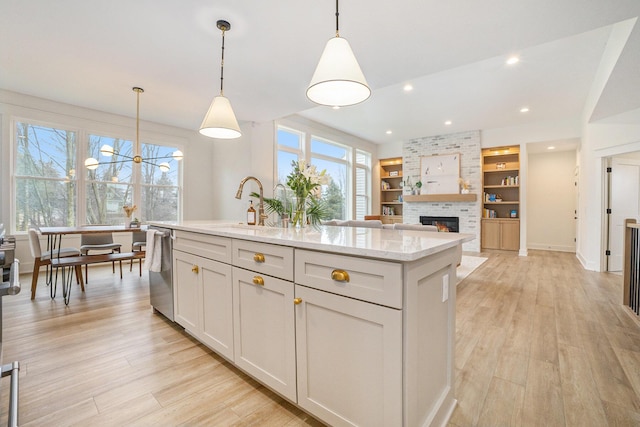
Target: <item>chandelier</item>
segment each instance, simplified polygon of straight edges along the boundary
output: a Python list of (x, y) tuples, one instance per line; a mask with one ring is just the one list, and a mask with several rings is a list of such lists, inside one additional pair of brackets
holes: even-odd
[(134, 156), (123, 154), (115, 151), (113, 147), (107, 144), (103, 145), (100, 149), (100, 154), (106, 157), (112, 157), (118, 160), (104, 161), (100, 162), (96, 159), (92, 157), (86, 159), (84, 163), (86, 168), (90, 170), (96, 170), (100, 165), (120, 163), (131, 161), (137, 164), (145, 163), (157, 167), (163, 172), (167, 172), (171, 169), (168, 161), (157, 163), (155, 161), (166, 159), (173, 159), (179, 162), (184, 157), (183, 153), (179, 150), (174, 151), (171, 156), (164, 156), (147, 158), (143, 158), (141, 154), (139, 134), (139, 117), (140, 95), (145, 90), (139, 87), (133, 87), (132, 89), (136, 94), (137, 101), (136, 106), (136, 135)]

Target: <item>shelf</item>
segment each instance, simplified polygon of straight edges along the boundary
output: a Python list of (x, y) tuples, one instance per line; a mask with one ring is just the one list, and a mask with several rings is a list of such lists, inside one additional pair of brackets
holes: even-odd
[(387, 179), (402, 178), (402, 174), (398, 175), (392, 176), (386, 175), (388, 176), (381, 176), (381, 179)]
[(499, 201), (501, 202), (495, 201), (485, 201), (484, 204), (487, 205), (518, 205), (519, 203), (519, 201)]
[(470, 193), (468, 194), (441, 194), (419, 195), (405, 195), (403, 198), (405, 202), (472, 202), (477, 200), (477, 194)]
[(484, 188), (519, 188), (519, 185), (501, 185), (497, 184), (499, 185), (484, 185)]
[(483, 169), (483, 172), (486, 173), (505, 172), (519, 172), (519, 168), (515, 167), (516, 168), (512, 168), (494, 169), (495, 168), (489, 169)]
[(488, 218), (484, 217), (483, 216), (482, 221), (519, 221), (520, 218), (503, 217), (493, 218)]
[(402, 205), (403, 202), (394, 201), (390, 201), (386, 202), (387, 201), (382, 201), (381, 204), (384, 205)]
[(399, 192), (403, 190), (401, 189), (383, 189), (380, 191), (385, 192)]

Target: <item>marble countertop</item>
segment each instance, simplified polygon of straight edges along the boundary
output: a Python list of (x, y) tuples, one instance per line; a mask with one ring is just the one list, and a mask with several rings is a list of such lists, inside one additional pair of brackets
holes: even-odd
[(342, 254), (399, 261), (413, 261), (475, 239), (472, 234), (454, 233), (445, 233), (425, 231), (401, 230), (335, 226), (308, 227), (303, 229), (256, 226), (234, 223), (230, 221), (219, 220), (213, 221), (149, 222), (150, 225), (186, 231), (293, 247)]

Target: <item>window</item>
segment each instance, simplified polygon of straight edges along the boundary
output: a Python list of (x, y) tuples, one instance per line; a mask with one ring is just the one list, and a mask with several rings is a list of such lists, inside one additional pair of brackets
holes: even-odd
[(347, 147), (313, 136), (311, 138), (311, 162), (319, 170), (325, 169), (330, 176), (331, 180), (327, 188), (323, 189), (323, 198), (329, 211), (327, 217), (335, 219), (347, 219), (352, 218), (349, 211), (350, 205), (348, 202), (350, 192), (349, 165), (349, 155), (350, 151)]
[(366, 215), (370, 212), (371, 206), (371, 157), (370, 153), (360, 150), (356, 150), (355, 173), (355, 220), (364, 220)]
[(77, 197), (74, 184), (77, 144), (77, 132), (19, 122), (15, 126), (15, 178), (14, 182), (15, 206), (15, 231), (26, 231), (30, 225), (70, 226), (75, 224), (77, 212)]
[(286, 184), (286, 176), (291, 172), (291, 162), (304, 159), (316, 166), (318, 170), (326, 169), (331, 178), (330, 184), (323, 188), (322, 198), (326, 202), (329, 212), (327, 217), (338, 219), (362, 219), (371, 211), (371, 154), (363, 150), (357, 149), (326, 137), (281, 126), (277, 126), (277, 152), (276, 159), (277, 182)]
[[(85, 133), (81, 131), (64, 130), (37, 124), (17, 122), (15, 126), (16, 141), (15, 172), (15, 231), (26, 231), (30, 225), (43, 226), (72, 226), (82, 224), (123, 224), (124, 218), (123, 205), (135, 205), (139, 208), (132, 215), (143, 221), (152, 220), (177, 220), (179, 215), (180, 191), (178, 162), (172, 162), (169, 171), (164, 172), (157, 166), (143, 162), (139, 167), (129, 159), (114, 157), (112, 162), (99, 151), (104, 144), (113, 147), (114, 151), (132, 157), (134, 149), (132, 141), (115, 137)], [(151, 144), (141, 144), (141, 156), (147, 160), (169, 157), (178, 148)], [(82, 158), (91, 157), (98, 159), (101, 163), (96, 170), (85, 169)], [(85, 135), (86, 144), (77, 144), (78, 134)], [(164, 158), (152, 162), (164, 162)]]

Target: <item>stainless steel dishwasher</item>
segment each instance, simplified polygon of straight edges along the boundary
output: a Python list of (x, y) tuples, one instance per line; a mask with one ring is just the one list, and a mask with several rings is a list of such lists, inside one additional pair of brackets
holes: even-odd
[[(172, 252), (173, 230), (155, 226), (148, 227), (156, 231), (154, 238), (161, 240), (161, 264), (160, 271), (149, 271), (150, 297), (150, 302), (154, 309), (162, 314), (170, 320), (174, 322), (172, 270)], [(154, 244), (154, 242), (147, 242), (147, 253), (150, 244)]]

